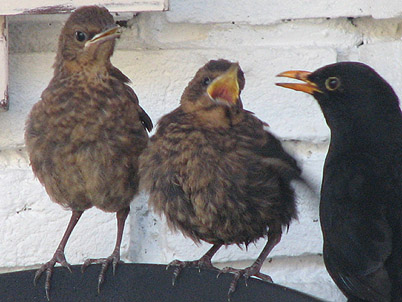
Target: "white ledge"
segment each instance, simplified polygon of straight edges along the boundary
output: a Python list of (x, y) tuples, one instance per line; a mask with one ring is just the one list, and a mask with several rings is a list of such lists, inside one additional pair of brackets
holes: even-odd
[(21, 0), (17, 1), (10, 1), (3, 3), (0, 7), (0, 15), (32, 14), (49, 14), (68, 13), (81, 6), (88, 5), (97, 5), (104, 6), (112, 12), (129, 12), (152, 11), (164, 11), (168, 9), (168, 0), (121, 0), (117, 1), (107, 0), (99, 0), (95, 2), (87, 0)]

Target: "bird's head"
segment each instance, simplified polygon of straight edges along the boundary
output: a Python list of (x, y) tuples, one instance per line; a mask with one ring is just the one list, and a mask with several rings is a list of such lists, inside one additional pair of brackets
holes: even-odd
[(303, 81), (305, 83), (276, 83), (276, 85), (304, 92), (313, 95), (318, 102), (328, 122), (332, 119), (348, 118), (349, 119), (368, 119), (374, 114), (378, 116), (390, 109), (392, 110), (400, 105), (397, 97), (392, 88), (380, 75), (367, 65), (356, 62), (341, 62), (325, 66), (313, 72), (294, 70), (282, 72), (277, 76), (291, 78)]
[(106, 8), (95, 6), (85, 6), (78, 9), (72, 13), (66, 22), (61, 32), (59, 40), (58, 50), (55, 67), (63, 66), (63, 63), (81, 66), (93, 64), (104, 64), (109, 61), (114, 49), (115, 43), (115, 39), (120, 36), (120, 28), (115, 24), (112, 16)]
[(212, 60), (199, 69), (184, 91), (181, 99), (181, 103), (186, 106), (194, 107), (194, 108), (211, 106), (213, 104), (222, 104), (226, 106), (233, 106), (242, 108), (240, 96), (241, 91), (244, 87), (245, 83), (244, 75), (238, 63), (234, 63), (221, 59), (219, 60)]

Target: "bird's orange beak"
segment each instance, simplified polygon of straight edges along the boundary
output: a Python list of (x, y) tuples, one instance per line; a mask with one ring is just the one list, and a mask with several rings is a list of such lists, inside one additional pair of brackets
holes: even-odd
[(240, 101), (239, 96), (240, 92), (237, 75), (239, 67), (238, 64), (235, 64), (230, 67), (228, 71), (222, 75), (216, 78), (207, 88), (207, 92), (210, 98), (216, 102), (222, 102), (227, 103), (230, 105), (239, 105)]
[(277, 86), (279, 86), (291, 89), (298, 91), (300, 91), (313, 95), (315, 91), (316, 92), (322, 93), (322, 92), (315, 83), (310, 81), (308, 77), (311, 73), (312, 72), (296, 70), (292, 70), (290, 71), (286, 71), (281, 73), (276, 76), (279, 77), (284, 77), (296, 79), (300, 80), (305, 82), (305, 84), (299, 83), (276, 83)]
[(85, 44), (85, 48), (89, 47), (91, 45), (96, 44), (109, 40), (114, 39), (120, 36), (121, 34), (121, 27), (117, 25), (113, 25), (113, 26), (106, 29), (100, 33), (96, 35), (90, 40), (88, 40)]

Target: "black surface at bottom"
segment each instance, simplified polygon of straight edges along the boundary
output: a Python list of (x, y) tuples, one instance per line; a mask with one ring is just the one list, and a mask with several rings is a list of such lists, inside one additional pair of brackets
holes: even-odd
[[(51, 281), (51, 302), (89, 302), (93, 301), (122, 302), (150, 301), (177, 302), (212, 302), (216, 301), (227, 302), (227, 294), (233, 275), (229, 274), (222, 274), (218, 279), (215, 271), (187, 268), (183, 270), (176, 282), (175, 286), (171, 286), (174, 267), (167, 270), (165, 265), (145, 264), (119, 264), (114, 277), (110, 268), (107, 273), (100, 295), (97, 291), (97, 283), (100, 265), (92, 265), (82, 274), (79, 265), (72, 266), (73, 274), (69, 273), (65, 268), (56, 267)], [(288, 288), (256, 279), (250, 278), (246, 288), (244, 279), (240, 279), (236, 291), (232, 296), (231, 302), (243, 301), (270, 302), (313, 302), (322, 301)], [(45, 296), (44, 283), (45, 276), (41, 277), (36, 287), (32, 284), (35, 270), (30, 270), (3, 274), (0, 274), (0, 301), (15, 301), (19, 302), (28, 301), (47, 301)]]

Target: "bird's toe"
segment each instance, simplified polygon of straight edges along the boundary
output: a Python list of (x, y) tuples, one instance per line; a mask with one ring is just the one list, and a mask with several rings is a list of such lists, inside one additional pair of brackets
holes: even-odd
[(199, 269), (199, 270), (204, 269), (211, 269), (216, 270), (216, 268), (212, 265), (210, 257), (205, 257), (205, 256), (199, 259), (200, 260), (188, 261), (174, 260), (167, 265), (166, 269), (170, 269), (168, 268), (175, 265), (175, 269), (173, 273), (172, 285), (174, 286), (175, 283), (178, 277), (183, 269), (189, 267), (195, 267)]
[(34, 278), (34, 285), (36, 286), (37, 283), (44, 272), (46, 272), (45, 289), (47, 300), (50, 301), (50, 296), (51, 280), (53, 273), (55, 264), (58, 263), (65, 267), (71, 272), (72, 272), (70, 264), (66, 261), (65, 256), (63, 251), (56, 251), (56, 252), (51, 260), (41, 266), (36, 272)]
[(94, 264), (101, 264), (101, 270), (98, 277), (98, 293), (100, 293), (101, 287), (105, 280), (105, 275), (111, 263), (112, 265), (113, 275), (115, 275), (117, 264), (124, 262), (120, 260), (120, 255), (115, 253), (112, 254), (112, 255), (107, 258), (91, 259), (86, 259), (81, 268), (81, 271), (84, 272), (89, 265)]

